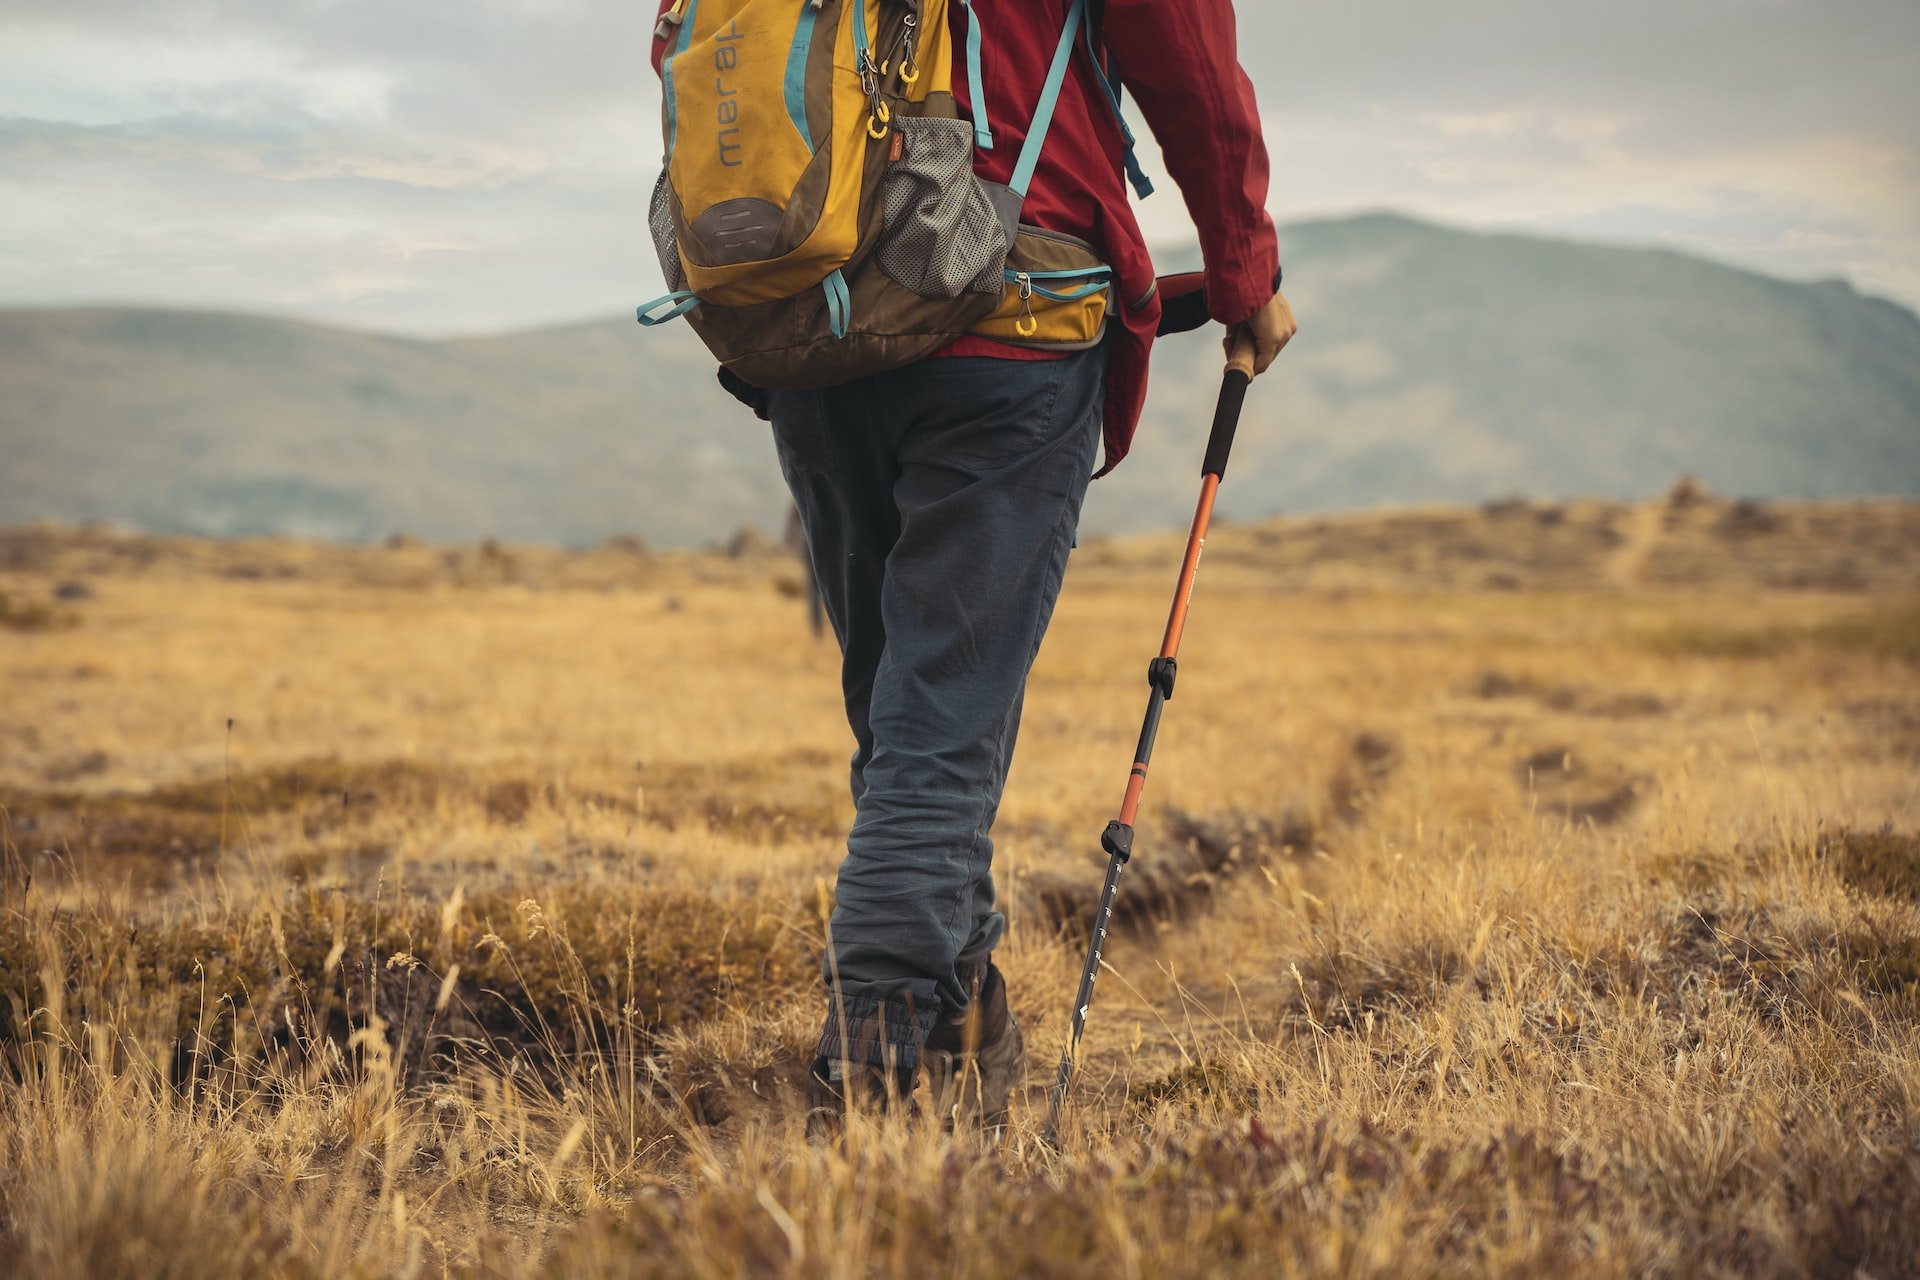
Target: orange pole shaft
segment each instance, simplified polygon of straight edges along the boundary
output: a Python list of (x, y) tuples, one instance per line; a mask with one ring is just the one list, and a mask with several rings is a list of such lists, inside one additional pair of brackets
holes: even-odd
[(1133, 825), (1143, 793), (1147, 774), (1147, 767), (1145, 763), (1136, 761), (1128, 783), (1118, 819), (1121, 823), (1129, 826)]
[(1186, 622), (1193, 589), (1220, 481), (1219, 476), (1210, 473), (1204, 476), (1202, 488), (1193, 520), (1178, 581), (1174, 600), (1159, 656), (1166, 658), (1176, 658)]
[[(1176, 659), (1183, 633), (1220, 479), (1217, 475), (1209, 473), (1203, 477), (1203, 484), (1191, 527), (1159, 656), (1164, 659)], [(1117, 820), (1128, 827), (1134, 824), (1146, 783), (1148, 764), (1145, 759), (1135, 759)], [(1143, 738), (1142, 751), (1146, 750), (1148, 743)]]
[(1109, 861), (1069, 1027), (1069, 1034), (1050, 1096), (1046, 1140), (1052, 1145), (1077, 1059), (1121, 871), (1132, 856), (1135, 822), (1147, 779), (1149, 761), (1166, 701), (1172, 696), (1179, 649), (1216, 496), (1225, 469), (1246, 388), (1255, 374), (1256, 350), (1250, 334), (1243, 328), (1235, 331), (1202, 471), (1202, 484), (1160, 653), (1149, 668), (1150, 699), (1119, 817), (1109, 824), (1100, 841)]

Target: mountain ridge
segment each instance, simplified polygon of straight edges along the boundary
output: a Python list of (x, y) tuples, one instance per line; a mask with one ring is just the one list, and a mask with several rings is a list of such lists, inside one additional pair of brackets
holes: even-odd
[[(1447, 228), (1384, 212), (1293, 224), (1282, 230), (1288, 292), (1304, 322), (1295, 345), (1252, 395), (1221, 509), (1232, 517), (1503, 496), (1649, 496), (1689, 471), (1719, 492), (1805, 498), (1920, 493), (1920, 316), (1840, 281), (1788, 282), (1679, 252)], [(500, 538), (577, 543), (628, 532), (668, 545), (708, 541), (743, 523), (778, 526), (784, 494), (764, 427), (715, 385), (711, 358), (683, 326), (642, 333), (628, 319), (588, 319), (508, 333), (438, 339), (370, 333), (241, 312), (97, 307), (0, 310), (0, 522), (102, 519), (160, 532), (275, 533), (367, 540), (399, 530), (436, 539)], [(1157, 350), (1147, 411), (1133, 457), (1093, 487), (1085, 520), (1090, 533), (1169, 527), (1185, 521), (1219, 367), (1217, 344), (1195, 337), (1170, 339)]]

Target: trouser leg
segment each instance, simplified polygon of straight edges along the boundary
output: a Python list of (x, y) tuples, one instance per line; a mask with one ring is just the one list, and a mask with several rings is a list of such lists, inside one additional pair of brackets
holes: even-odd
[[(935, 1017), (964, 1008), (968, 997), (954, 971), (961, 955), (984, 958), (1005, 929), (993, 897), (991, 829), (1011, 760), (1026, 678), (1053, 610), (1097, 445), (1103, 351), (1052, 361), (936, 360), (818, 394), (775, 396), (774, 421), (784, 467), (799, 501), (825, 594), (847, 657), (842, 679), (859, 750), (855, 759), (856, 819), (838, 879), (827, 970), (847, 1019), (882, 1027), (873, 1037), (830, 1026), (826, 1040), (845, 1036), (879, 1055), (887, 1044), (909, 1062)], [(885, 544), (875, 615), (870, 554)]]
[(887, 557), (899, 533), (899, 516), (891, 494), (899, 473), (894, 450), (899, 423), (868, 416), (861, 398), (821, 391), (770, 393), (775, 441), (782, 468), (799, 513), (820, 602), (841, 648), (843, 697), (856, 744), (848, 781), (856, 810), (864, 790), (863, 773), (873, 747), (868, 714), (874, 677), (887, 639), (881, 604)]

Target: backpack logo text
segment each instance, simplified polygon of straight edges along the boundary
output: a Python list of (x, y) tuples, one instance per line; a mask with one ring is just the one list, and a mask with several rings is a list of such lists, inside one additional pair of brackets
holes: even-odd
[(738, 107), (738, 89), (727, 87), (727, 74), (737, 68), (739, 55), (733, 43), (745, 38), (737, 29), (737, 23), (730, 21), (726, 30), (715, 35), (716, 45), (713, 59), (716, 72), (715, 89), (718, 99), (716, 106), (717, 133), (716, 141), (721, 165), (728, 167), (737, 167), (742, 164)]

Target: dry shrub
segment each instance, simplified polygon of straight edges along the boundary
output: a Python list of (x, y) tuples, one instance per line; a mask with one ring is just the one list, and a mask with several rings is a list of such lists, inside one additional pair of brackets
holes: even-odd
[(670, 830), (695, 825), (752, 839), (784, 840), (842, 836), (853, 815), (846, 797), (846, 758), (810, 748), (697, 765), (655, 760), (642, 761), (637, 773), (646, 818)]
[(554, 1260), (558, 1273), (585, 1276), (752, 1274), (805, 1276), (937, 1274), (958, 1277), (1106, 1274), (1121, 1258), (1132, 1275), (1256, 1277), (1324, 1270), (1361, 1275), (1448, 1274), (1580, 1266), (1591, 1258), (1597, 1185), (1579, 1160), (1538, 1132), (1508, 1132), (1480, 1141), (1422, 1144), (1363, 1125), (1325, 1123), (1275, 1134), (1249, 1118), (1229, 1127), (1161, 1140), (1129, 1153), (1065, 1164), (1052, 1176), (1024, 1173), (998, 1156), (956, 1144), (914, 1144), (881, 1132), (847, 1158), (817, 1150), (778, 1160), (762, 1149), (742, 1152), (733, 1177), (702, 1179), (692, 1189), (643, 1192), (622, 1218), (586, 1222), (559, 1241)]
[[(1128, 863), (1125, 893), (1115, 900), (1110, 925), (1120, 931), (1167, 925), (1200, 906), (1235, 875), (1263, 860), (1307, 857), (1320, 849), (1323, 828), (1350, 826), (1358, 820), (1388, 782), (1400, 762), (1400, 745), (1386, 735), (1363, 731), (1352, 738), (1348, 750), (1329, 780), (1326, 797), (1318, 812), (1291, 806), (1274, 816), (1222, 813), (1200, 816), (1172, 806), (1153, 822), (1138, 848), (1154, 850), (1152, 858)], [(1098, 871), (1078, 877), (1046, 872), (1029, 875), (1024, 882), (1029, 904), (1047, 928), (1078, 943), (1090, 936), (1098, 903)]]
[(1620, 822), (1636, 810), (1652, 783), (1645, 775), (1630, 773), (1621, 765), (1594, 765), (1586, 752), (1567, 746), (1556, 746), (1531, 752), (1513, 765), (1515, 780), (1536, 800), (1541, 812), (1562, 817), (1569, 823), (1605, 826)]
[(63, 1280), (140, 1276), (166, 1280), (222, 1280), (265, 1274), (313, 1274), (292, 1255), (288, 1238), (264, 1224), (258, 1198), (226, 1172), (250, 1162), (238, 1133), (220, 1145), (180, 1116), (98, 1100), (84, 1110), (69, 1102), (41, 1114), (42, 1128), (8, 1133), (1, 1207), (18, 1228), (0, 1243), (0, 1263), (13, 1273)]
[(1427, 939), (1384, 954), (1377, 948), (1355, 950), (1331, 948), (1314, 953), (1295, 967), (1301, 990), (1301, 1015), (1317, 1028), (1348, 1031), (1387, 1011), (1402, 1014), (1438, 1000), (1462, 968), (1462, 956), (1447, 940)]
[(1832, 865), (1843, 882), (1864, 893), (1920, 902), (1920, 836), (1887, 828), (1872, 832), (1843, 831), (1820, 842), (1816, 847), (1816, 856)]
[[(1769, 505), (1772, 533), (1732, 535), (1725, 503), (1706, 496), (1651, 512), (1587, 502), (1223, 529), (1209, 551), (1177, 720), (1168, 723), (1131, 868), (1058, 1148), (1037, 1137), (1099, 866), (1048, 833), (1094, 829), (1137, 731), (1134, 679), (1179, 543), (1114, 542), (1078, 568), (1033, 683), (1001, 835), (1011, 930), (999, 956), (1029, 1040), (1029, 1084), (1004, 1145), (861, 1119), (841, 1145), (806, 1143), (796, 1080), (817, 1029), (820, 908), (849, 813), (832, 647), (806, 645), (782, 557), (306, 546), (0, 534), (5, 591), (37, 599), (67, 576), (103, 583), (82, 630), (11, 634), (0, 650), (0, 697), (19, 729), (0, 765), (0, 848), (0, 1273), (384, 1276), (389, 1275), (1901, 1275), (1920, 1269), (1920, 929), (1912, 866), (1914, 667), (1900, 659), (1915, 522), (1902, 511)], [(1792, 573), (1831, 582), (1851, 558), (1882, 602), (1755, 589)], [(1658, 536), (1633, 584), (1574, 594), (1647, 531)], [(149, 889), (133, 864), (186, 861), (223, 842), (228, 856)], [(229, 784), (217, 725), (229, 713), (251, 728)], [(696, 654), (663, 678), (636, 653)], [(1641, 779), (1615, 822), (1590, 809)], [(280, 578), (269, 588), (222, 575), (247, 565)], [(1556, 591), (1480, 592), (1494, 578)]]
[(1908, 1020), (1920, 1017), (1920, 935), (1879, 928), (1869, 928), (1841, 934), (1834, 942), (1834, 958), (1861, 991), (1878, 999), (1887, 1012)]
[(380, 812), (416, 811), (473, 785), (445, 771), (405, 761), (349, 763), (325, 758), (210, 780), (166, 784), (146, 791), (97, 793), (0, 788), (0, 805), (8, 811), (14, 836), (31, 847), (120, 862), (135, 859), (158, 865), (148, 869), (153, 876), (247, 841), (252, 825), (285, 815), (307, 837), (362, 824)]
[(1910, 605), (1885, 606), (1809, 626), (1736, 627), (1702, 624), (1669, 627), (1640, 633), (1637, 641), (1650, 651), (1666, 655), (1722, 659), (1764, 659), (1799, 653), (1855, 655), (1908, 664), (1920, 663), (1920, 610)]
[(39, 632), (64, 629), (78, 625), (79, 615), (71, 611), (58, 609), (40, 602), (15, 602), (8, 593), (0, 592), (0, 629), (21, 632)]
[(58, 1007), (67, 1018), (118, 1024), (131, 1019), (169, 1045), (176, 1079), (234, 1059), (308, 1057), (322, 1038), (345, 1044), (378, 1020), (409, 1068), (474, 1047), (509, 1058), (534, 1047), (563, 1056), (605, 1048), (626, 1031), (644, 1037), (704, 1020), (735, 1002), (759, 1003), (792, 994), (813, 963), (778, 905), (681, 891), (631, 890), (623, 894), (574, 886), (549, 893), (545, 902), (501, 892), (445, 900), (357, 901), (310, 891), (211, 921), (152, 925), (103, 910), (0, 914), (0, 987), (14, 1008), (2, 1039), (31, 1046), (45, 1029), (43, 1010)]
[(1127, 1104), (1137, 1111), (1150, 1113), (1163, 1107), (1183, 1112), (1224, 1110), (1233, 1115), (1246, 1115), (1258, 1106), (1258, 1087), (1237, 1064), (1221, 1059), (1207, 1059), (1188, 1063), (1146, 1080), (1128, 1082), (1125, 1093)]

